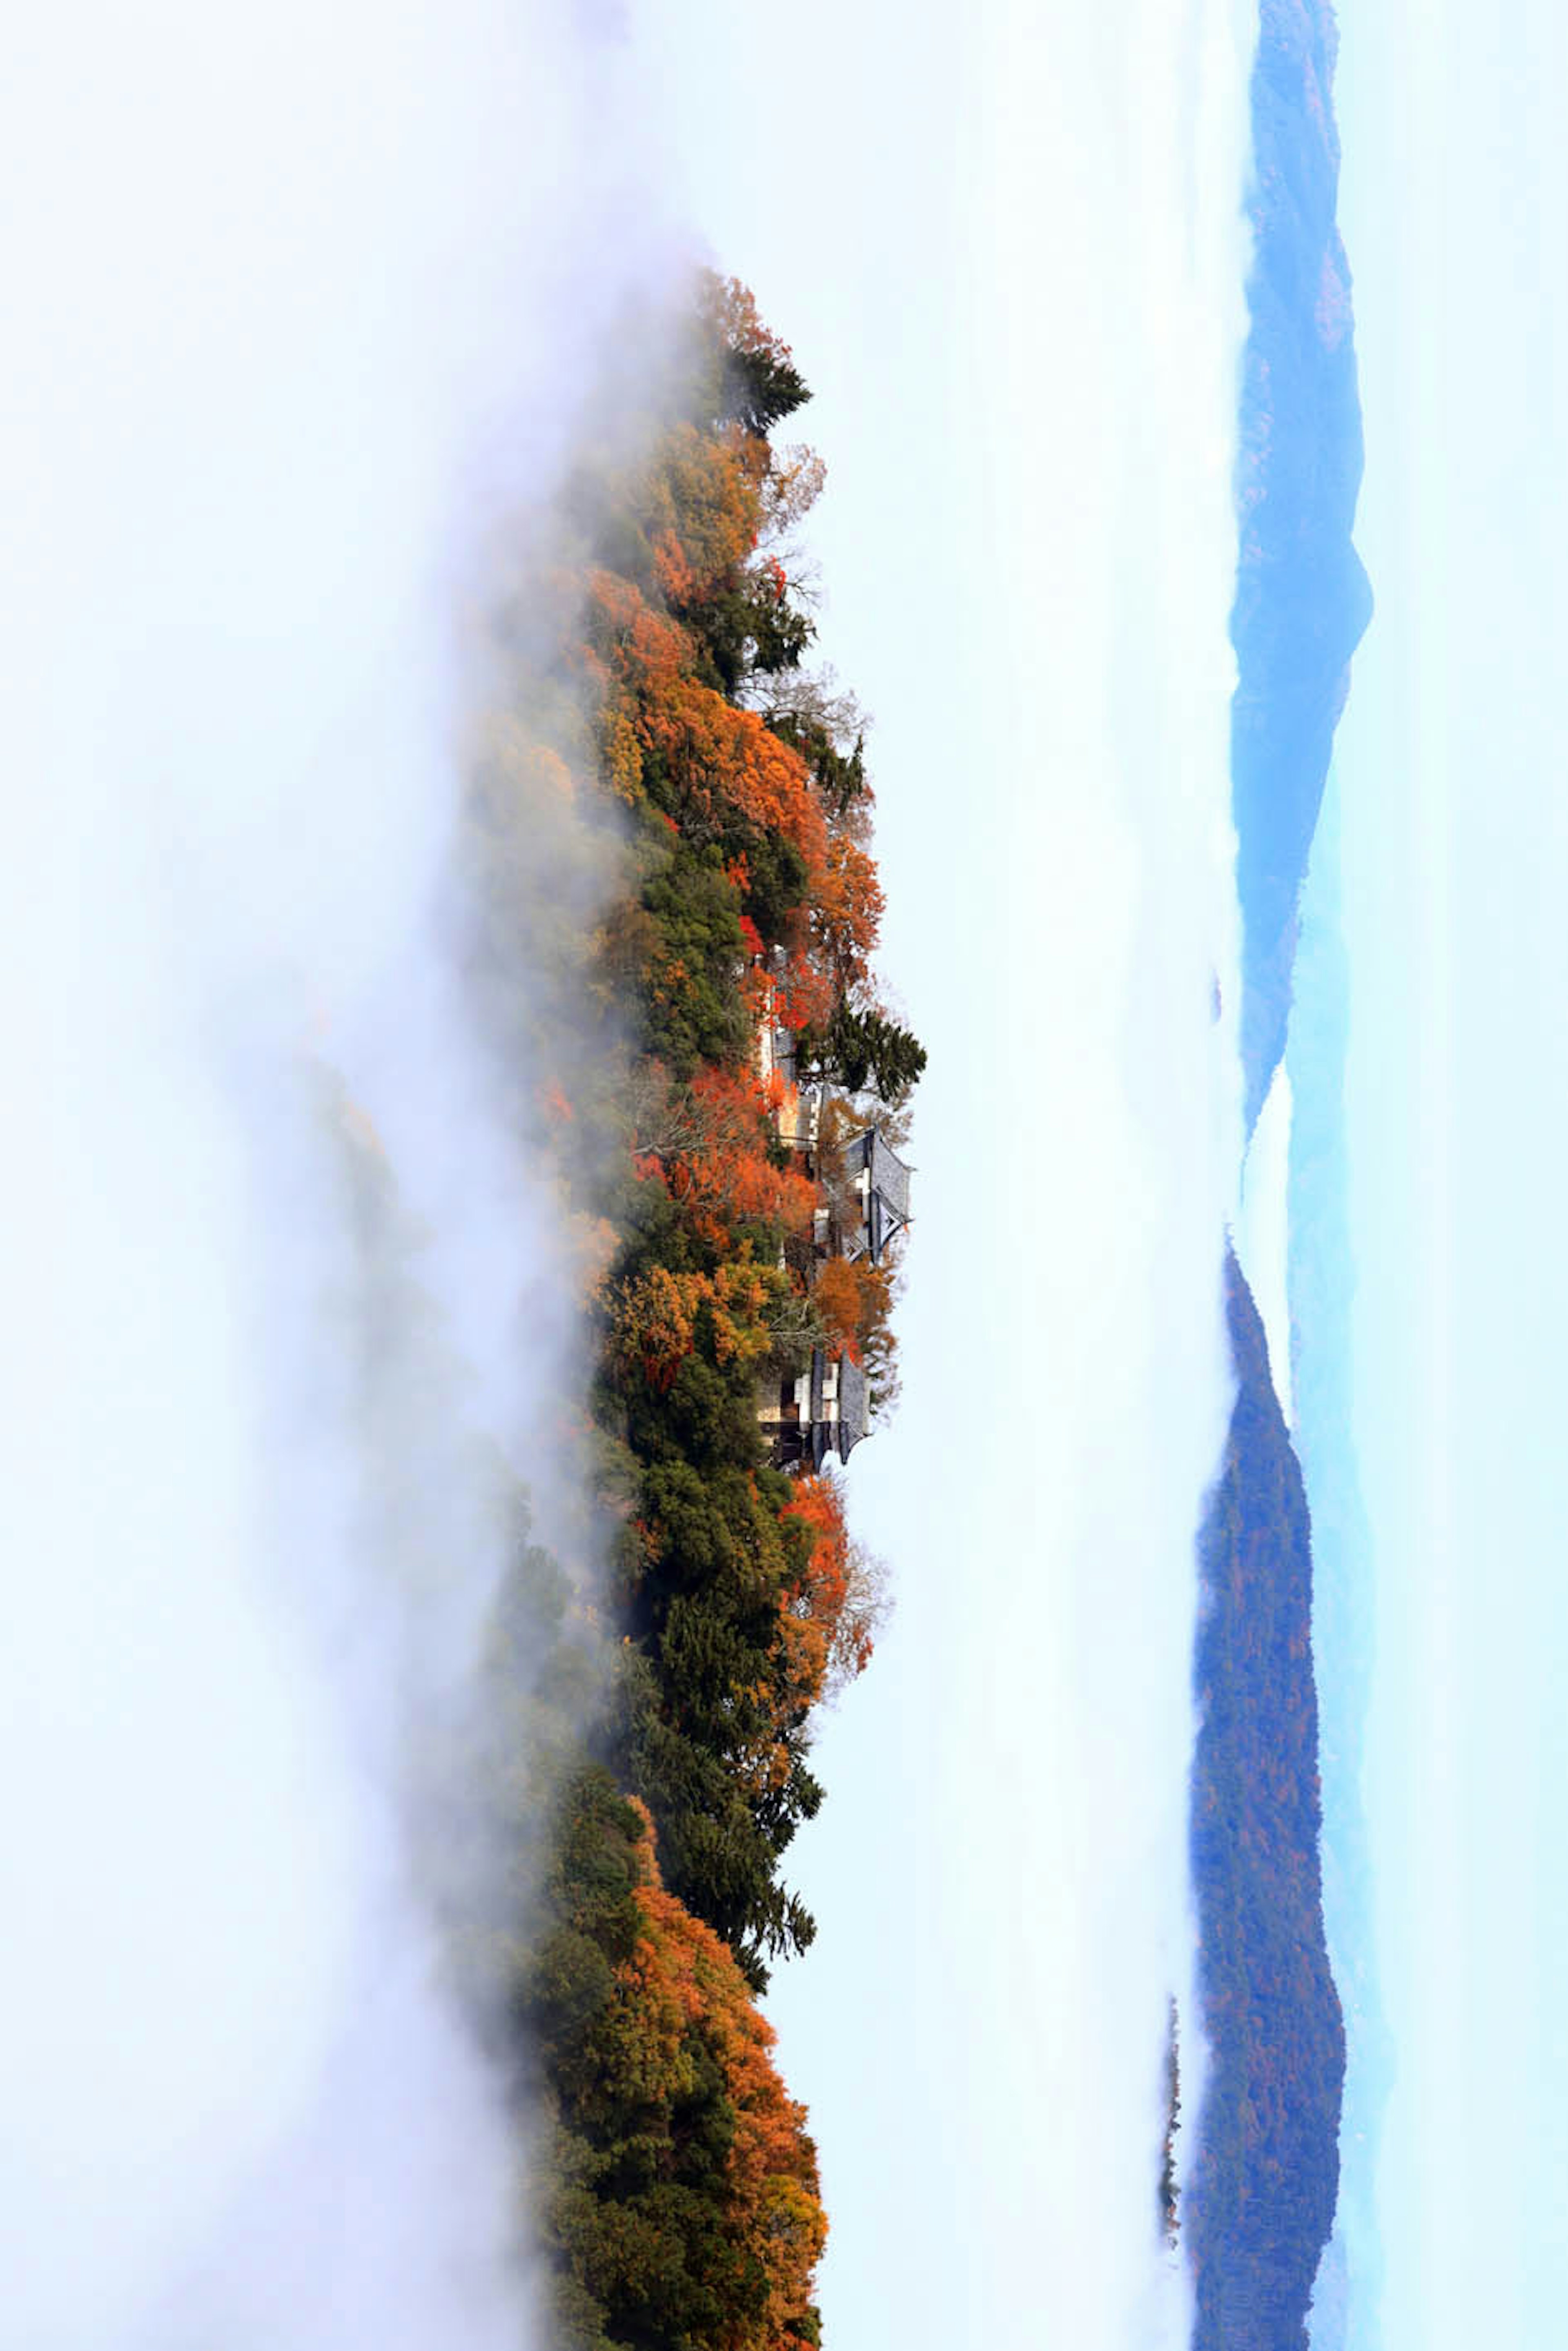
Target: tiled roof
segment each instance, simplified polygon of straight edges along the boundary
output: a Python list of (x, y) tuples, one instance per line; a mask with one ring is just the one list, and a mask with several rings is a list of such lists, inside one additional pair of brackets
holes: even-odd
[(872, 1126), (851, 1140), (844, 1149), (845, 1172), (852, 1177), (864, 1168), (869, 1174), (866, 1216), (870, 1254), (873, 1263), (879, 1263), (886, 1243), (909, 1219), (911, 1171), (882, 1136), (880, 1129)]
[(910, 1205), (910, 1170), (885, 1142), (877, 1128), (869, 1132), (867, 1159), (873, 1189), (880, 1194), (900, 1221), (908, 1219)]
[(863, 1369), (846, 1355), (841, 1359), (839, 1370), (840, 1414), (838, 1431), (838, 1448), (841, 1459), (847, 1463), (852, 1447), (868, 1434), (869, 1401), (866, 1376)]

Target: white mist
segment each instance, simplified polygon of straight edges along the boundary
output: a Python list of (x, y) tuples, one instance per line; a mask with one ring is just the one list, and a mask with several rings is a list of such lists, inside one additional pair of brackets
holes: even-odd
[(528, 1423), (561, 1375), (562, 1274), (546, 1206), (512, 1165), (428, 917), (454, 813), (465, 705), (455, 612), (495, 507), (548, 492), (591, 364), (622, 292), (665, 274), (610, 39), (499, 0), (225, 9), (98, 3), (32, 21), (12, 48), (0, 112), (0, 214), (10, 355), (0, 400), (6, 570), (0, 599), (5, 852), (0, 866), (0, 1053), (8, 1116), (0, 1212), (0, 1477), (7, 1621), (0, 1687), (6, 1937), (0, 1962), (0, 2338), (32, 2351), (130, 2351), (130, 2346), (517, 2346), (527, 2325), (508, 2139), (494, 2095), (438, 1996), (431, 1938), (411, 1896), (392, 1782), (406, 1708), (448, 1685), (500, 1565), (501, 1536), (459, 1479), (421, 1497), (420, 1557), (447, 1562), (434, 1590), (368, 1534), (416, 1398), (365, 1410), (363, 1289), (343, 1186), (343, 1143), (317, 1061), (367, 1095), (429, 1237), (417, 1268), (464, 1373), (419, 1388), (419, 1438), (435, 1462)]

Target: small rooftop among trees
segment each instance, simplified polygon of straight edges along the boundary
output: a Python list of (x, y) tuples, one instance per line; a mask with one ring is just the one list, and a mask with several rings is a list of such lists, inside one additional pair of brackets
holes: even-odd
[(910, 1217), (910, 1181), (912, 1171), (887, 1142), (879, 1127), (873, 1125), (852, 1139), (843, 1148), (844, 1169), (862, 1202), (863, 1246), (873, 1265), (880, 1265), (890, 1242), (907, 1226)]
[(773, 1467), (788, 1469), (808, 1468), (820, 1474), (831, 1453), (846, 1464), (855, 1445), (870, 1433), (870, 1391), (865, 1369), (848, 1351), (833, 1352), (820, 1344), (813, 1348), (808, 1367), (792, 1377), (787, 1374), (766, 1388), (758, 1415), (768, 1440)]

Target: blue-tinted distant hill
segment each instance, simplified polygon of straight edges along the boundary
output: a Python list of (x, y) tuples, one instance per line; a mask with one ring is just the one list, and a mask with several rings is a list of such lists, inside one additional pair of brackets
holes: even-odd
[(1227, 1260), (1227, 1308), (1238, 1391), (1222, 1468), (1199, 1540), (1201, 1609), (1194, 1669), (1200, 1720), (1193, 1769), (1191, 1854), (1199, 1933), (1199, 1988), (1210, 2062), (1184, 2225), (1197, 2289), (1194, 2351), (1303, 2351), (1312, 2284), (1334, 2219), (1345, 2039), (1324, 1938), (1319, 1853), (1318, 1715), (1312, 1658), (1312, 1541), (1303, 1483), (1271, 1380), (1260, 1317), (1233, 1256)]
[(1297, 904), (1354, 650), (1371, 615), (1371, 590), (1350, 538), (1364, 457), (1348, 268), (1335, 221), (1340, 151), (1331, 102), (1338, 30), (1328, 0), (1261, 0), (1260, 44), (1250, 89), (1255, 180), (1249, 209), (1255, 237), (1237, 473), (1241, 548), (1231, 632), (1239, 667), (1232, 725), (1232, 777), (1243, 928), (1242, 1050), (1249, 1128), (1283, 1050), (1290, 1006)]

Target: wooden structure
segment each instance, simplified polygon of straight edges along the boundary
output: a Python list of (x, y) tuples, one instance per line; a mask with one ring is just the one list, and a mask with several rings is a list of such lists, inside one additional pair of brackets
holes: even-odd
[(851, 1259), (865, 1254), (879, 1267), (890, 1243), (910, 1221), (910, 1170), (873, 1124), (845, 1144), (842, 1158), (844, 1178), (858, 1203), (858, 1230), (843, 1238), (842, 1253)]
[[(779, 1262), (789, 1264), (809, 1292), (823, 1262), (836, 1257), (882, 1265), (894, 1241), (910, 1222), (910, 1169), (873, 1123), (836, 1148), (821, 1140), (824, 1086), (808, 1076), (802, 1084), (795, 1035), (776, 1015), (775, 962), (759, 955), (752, 962), (760, 982), (753, 1066), (774, 1099), (774, 1123), (780, 1141), (821, 1188), (810, 1238), (790, 1243)], [(818, 1345), (803, 1372), (766, 1380), (758, 1398), (758, 1414), (774, 1467), (820, 1471), (831, 1453), (843, 1462), (869, 1430), (869, 1397), (865, 1371), (845, 1353), (832, 1354)]]
[(821, 1469), (831, 1452), (846, 1463), (854, 1446), (868, 1434), (868, 1396), (865, 1372), (846, 1353), (831, 1356), (817, 1346), (805, 1373), (769, 1384), (759, 1402), (758, 1414), (775, 1468)]

